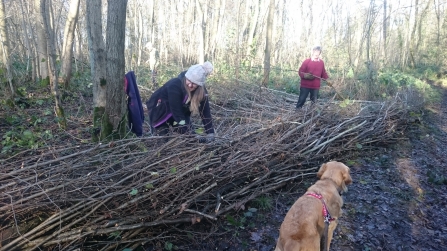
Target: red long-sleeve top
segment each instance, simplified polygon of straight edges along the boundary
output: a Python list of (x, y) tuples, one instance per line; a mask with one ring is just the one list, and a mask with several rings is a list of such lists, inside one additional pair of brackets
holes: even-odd
[[(319, 59), (318, 61), (314, 61), (309, 58), (305, 60), (304, 60), (300, 68), (298, 73), (301, 78), (301, 82), (300, 86), (306, 88), (315, 89), (319, 89), (321, 84), (321, 80), (319, 79), (320, 78), (328, 79), (328, 75), (325, 69), (324, 62), (323, 60)], [(304, 74), (306, 73), (310, 73), (315, 76), (319, 78), (314, 78), (313, 80), (304, 79)]]

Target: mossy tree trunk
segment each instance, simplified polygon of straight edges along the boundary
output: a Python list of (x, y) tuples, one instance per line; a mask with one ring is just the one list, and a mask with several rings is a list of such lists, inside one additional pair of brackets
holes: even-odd
[(93, 88), (93, 129), (92, 138), (93, 142), (99, 142), (101, 130), (101, 122), (105, 112), (106, 102), (106, 61), (105, 44), (103, 35), (102, 20), (102, 15), (98, 15), (98, 13), (102, 13), (102, 5), (101, 0), (90, 0), (86, 2), (87, 33), (91, 67), (91, 72)]
[(100, 139), (106, 139), (123, 138), (126, 132), (127, 116), (127, 110), (124, 86), (125, 56), (124, 52), (125, 44), (125, 29), (127, 0), (120, 1), (108, 0), (107, 22), (106, 41), (106, 56), (107, 60), (106, 65), (106, 85), (107, 89), (105, 113), (102, 120)]

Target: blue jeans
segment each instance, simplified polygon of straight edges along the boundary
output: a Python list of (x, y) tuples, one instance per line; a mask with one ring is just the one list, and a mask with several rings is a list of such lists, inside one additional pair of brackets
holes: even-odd
[(312, 89), (308, 88), (300, 87), (300, 91), (298, 101), (296, 105), (296, 108), (301, 108), (304, 104), (305, 103), (307, 98), (309, 95), (310, 93), (310, 100), (314, 103), (315, 103), (317, 98), (318, 98), (319, 89)]

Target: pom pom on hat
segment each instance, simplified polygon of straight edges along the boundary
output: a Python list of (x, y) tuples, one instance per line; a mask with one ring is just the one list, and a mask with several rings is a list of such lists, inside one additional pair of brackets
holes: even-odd
[(204, 85), (206, 81), (206, 77), (213, 71), (213, 65), (208, 61), (203, 64), (204, 65), (197, 64), (190, 67), (187, 71), (185, 75), (185, 77), (195, 84), (202, 86)]
[(213, 70), (214, 69), (212, 64), (208, 61), (207, 61), (203, 64), (203, 68), (204, 68), (207, 75), (208, 76)]

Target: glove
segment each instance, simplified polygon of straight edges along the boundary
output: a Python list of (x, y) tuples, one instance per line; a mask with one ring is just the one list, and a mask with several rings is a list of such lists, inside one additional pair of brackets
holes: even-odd
[(198, 137), (199, 141), (199, 143), (209, 143), (214, 141), (215, 139), (214, 133), (210, 133), (205, 136), (200, 136)]
[(304, 79), (313, 80), (315, 77), (310, 73), (305, 73), (304, 75)]

